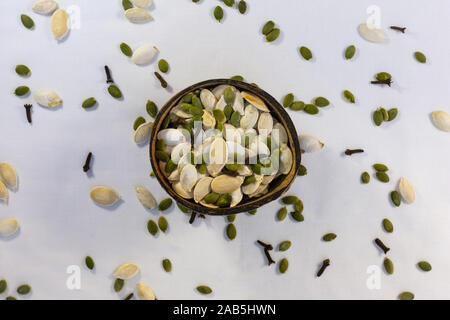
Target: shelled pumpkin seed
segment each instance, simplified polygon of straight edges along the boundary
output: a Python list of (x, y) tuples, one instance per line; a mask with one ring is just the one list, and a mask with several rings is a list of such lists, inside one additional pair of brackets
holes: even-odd
[(124, 55), (128, 57), (132, 57), (133, 53), (133, 51), (129, 45), (125, 43), (121, 43), (120, 45), (120, 49)]
[(168, 223), (166, 219), (162, 216), (161, 215), (158, 219), (158, 226), (161, 231), (165, 233), (167, 231), (168, 227)]
[(338, 236), (334, 233), (329, 233), (325, 234), (322, 238), (323, 241), (328, 242), (332, 241)]
[(345, 99), (349, 102), (351, 103), (355, 103), (355, 98), (353, 94), (354, 93), (352, 93), (348, 90), (344, 90), (343, 94)]
[(246, 1), (242, 0), (240, 0), (238, 4), (238, 9), (241, 14), (245, 14), (245, 13), (247, 10), (247, 5)]
[(147, 228), (150, 234), (154, 236), (156, 235), (158, 231), (158, 227), (156, 223), (152, 220), (149, 220), (147, 224)]
[(288, 260), (285, 258), (284, 258), (280, 261), (279, 266), (279, 272), (283, 274), (288, 270), (289, 264)]
[(21, 76), (27, 77), (31, 75), (31, 70), (25, 65), (17, 65), (15, 68), (16, 73)]
[(235, 238), (237, 233), (236, 228), (233, 223), (229, 223), (226, 229), (226, 233), (229, 240), (234, 240)]
[(22, 14), (21, 17), (21, 21), (24, 26), (28, 29), (33, 29), (34, 27), (34, 22), (28, 15)]
[(347, 60), (352, 59), (356, 51), (356, 49), (354, 45), (351, 45), (347, 47), (345, 51), (345, 57)]
[(426, 63), (426, 57), (422, 52), (416, 51), (415, 53), (414, 51), (414, 56), (417, 61), (421, 63)]
[(85, 261), (86, 267), (91, 270), (93, 269), (95, 265), (94, 261), (91, 256), (86, 256)]
[(167, 73), (169, 69), (169, 65), (167, 61), (164, 59), (160, 59), (158, 63), (158, 67), (161, 72), (166, 73)]
[(305, 47), (306, 46), (301, 46), (299, 50), (300, 53), (303, 58), (308, 61), (308, 60), (312, 59), (313, 56), (312, 53), (309, 48)]
[(423, 271), (428, 272), (432, 270), (432, 267), (430, 263), (426, 261), (419, 261), (421, 262), (417, 262), (419, 263), (417, 264), (419, 268)]
[(125, 283), (126, 282), (122, 279), (117, 278), (114, 283), (113, 288), (114, 286), (114, 291), (116, 292), (120, 292), (123, 288)]
[(394, 229), (392, 222), (389, 219), (385, 218), (384, 220), (383, 218), (382, 225), (383, 223), (383, 228), (386, 232), (391, 233), (395, 230)]
[(91, 97), (87, 99), (82, 103), (82, 108), (85, 109), (89, 109), (95, 106), (97, 103), (96, 99), (93, 97)]
[(213, 13), (215, 18), (218, 22), (222, 22), (220, 21), (222, 20), (224, 15), (223, 10), (220, 6), (216, 6)]
[(169, 273), (170, 271), (171, 273), (172, 268), (172, 264), (170, 260), (166, 258), (167, 259), (163, 259), (162, 264), (164, 270)]
[(212, 293), (212, 289), (208, 286), (202, 285), (196, 288), (198, 292), (205, 295), (210, 294)]

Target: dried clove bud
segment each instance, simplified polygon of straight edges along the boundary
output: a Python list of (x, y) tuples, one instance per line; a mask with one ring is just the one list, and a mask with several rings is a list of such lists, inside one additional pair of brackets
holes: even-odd
[(391, 87), (392, 81), (391, 79), (387, 79), (385, 80), (377, 80), (371, 81), (371, 84), (386, 84), (390, 87)]
[(350, 156), (355, 153), (362, 153), (365, 151), (362, 149), (346, 149), (345, 154)]
[(406, 27), (390, 26), (390, 29), (397, 30), (395, 31), (400, 31), (401, 33), (405, 33)]
[(374, 241), (383, 251), (385, 254), (391, 249), (387, 247), (380, 239), (376, 238)]
[(322, 265), (317, 274), (317, 277), (320, 277), (328, 266), (330, 265), (330, 259), (325, 259), (322, 263)]
[(126, 297), (124, 300), (131, 300), (133, 298), (134, 294), (132, 293), (131, 293), (127, 296)]
[(86, 172), (88, 172), (90, 169), (90, 163), (92, 158), (92, 154), (90, 151), (86, 159), (85, 163), (83, 167), (83, 171)]
[(193, 211), (189, 220), (189, 224), (193, 224), (193, 222), (194, 222), (197, 215), (197, 213)]
[(268, 261), (268, 265), (275, 264), (275, 262), (270, 255), (269, 250), (273, 250), (273, 246), (271, 244), (267, 244), (259, 240), (257, 240), (257, 243), (264, 247), (264, 252)]
[(106, 82), (107, 84), (110, 83), (114, 83), (114, 81), (113, 81), (109, 67), (105, 65), (105, 71), (107, 78)]
[(28, 122), (31, 123), (32, 123), (31, 111), (32, 105), (30, 104), (25, 104), (24, 106), (26, 110), (26, 114)]
[(157, 72), (154, 72), (155, 76), (157, 77), (160, 82), (162, 87), (165, 88), (167, 88), (168, 84), (164, 78)]

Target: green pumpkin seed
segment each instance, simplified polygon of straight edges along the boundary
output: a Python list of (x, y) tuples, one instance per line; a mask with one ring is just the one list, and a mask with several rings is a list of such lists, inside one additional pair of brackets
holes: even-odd
[(167, 61), (164, 59), (160, 59), (158, 63), (158, 67), (161, 72), (166, 73), (167, 73), (169, 69), (169, 65)]
[(212, 293), (212, 289), (210, 287), (203, 285), (201, 286), (199, 286), (196, 288), (199, 293), (207, 295), (208, 294)]
[(14, 297), (12, 296), (8, 296), (4, 299), (7, 300), (18, 300)]
[(419, 262), (418, 263), (418, 267), (423, 271), (428, 272), (432, 270), (432, 267), (430, 263), (426, 261), (421, 261)]
[(376, 171), (381, 172), (385, 172), (389, 170), (387, 166), (383, 164), (377, 163), (373, 165), (373, 167)]
[(413, 293), (409, 292), (403, 292), (399, 294), (398, 299), (401, 300), (414, 300), (414, 296), (415, 297)]
[(125, 11), (131, 8), (133, 8), (133, 6), (131, 2), (129, 1), (131, 0), (123, 0), (122, 3), (123, 8)]
[(253, 209), (253, 210), (248, 211), (249, 214), (254, 215), (257, 213), (257, 209)]
[(298, 170), (297, 173), (298, 176), (303, 176), (307, 175), (307, 169), (304, 165), (300, 165)]
[(170, 157), (167, 153), (163, 151), (157, 150), (155, 153), (157, 159), (162, 161), (165, 162), (169, 162), (167, 161), (171, 158)]
[(394, 229), (392, 222), (386, 218), (382, 220), (382, 222), (384, 230), (389, 233), (392, 233)]
[(190, 104), (192, 103), (192, 99), (194, 95), (193, 93), (188, 93), (190, 94), (186, 94), (182, 99), (183, 102)]
[(253, 173), (258, 174), (256, 175), (261, 175), (261, 171), (263, 167), (260, 163), (255, 164), (251, 165), (251, 166)]
[(384, 183), (390, 182), (388, 181), (390, 180), (388, 175), (384, 172), (376, 172), (376, 176), (378, 179), (380, 181)]
[(418, 51), (417, 50), (414, 54), (415, 59), (419, 62), (422, 63), (426, 63), (426, 56), (422, 53)]
[(224, 98), (226, 103), (231, 105), (232, 104), (233, 104), (235, 98), (235, 94), (232, 88), (231, 87), (227, 87), (224, 92)]
[(155, 177), (155, 173), (152, 171), (150, 174), (151, 177)]
[(220, 196), (216, 202), (215, 204), (220, 207), (223, 208), (223, 207), (227, 207), (231, 204), (232, 198), (230, 194), (222, 194), (224, 195), (220, 195)]
[(164, 211), (168, 209), (172, 204), (172, 202), (173, 202), (171, 198), (167, 198), (163, 200), (162, 200), (159, 205), (158, 208), (159, 211)]
[(300, 222), (304, 221), (304, 217), (301, 212), (297, 211), (293, 211), (295, 212), (291, 212), (291, 215), (293, 219), (299, 222)]
[(218, 122), (217, 120), (216, 125), (216, 129), (220, 131), (220, 132), (224, 132), (223, 131), (224, 126), (222, 122)]
[(14, 90), (16, 91), (14, 92), (16, 96), (23, 96), (29, 93), (30, 89), (26, 86), (20, 86)]
[(238, 4), (238, 9), (241, 14), (245, 14), (245, 13), (247, 9), (247, 4), (244, 0), (240, 0)]
[(203, 108), (203, 106), (200, 99), (197, 95), (193, 95), (195, 96), (192, 96), (192, 105), (196, 107)]
[(286, 240), (288, 241), (284, 241), (279, 244), (279, 251), (287, 251), (291, 246), (291, 241), (290, 241)]
[(278, 221), (282, 221), (286, 218), (288, 211), (286, 207), (282, 207), (284, 208), (279, 209), (277, 213), (277, 217)]
[(256, 181), (256, 179), (254, 175), (250, 176), (248, 176), (244, 178), (244, 182), (243, 182), (242, 186), (246, 186)]
[(352, 58), (353, 58), (353, 57), (355, 53), (356, 49), (354, 45), (351, 45), (347, 47), (345, 51), (345, 58), (348, 60)]
[(169, 126), (170, 122), (170, 117), (166, 117), (163, 122), (161, 126), (161, 129), (165, 129)]
[(304, 206), (302, 200), (299, 199), (294, 205), (294, 208), (296, 212), (302, 213), (304, 209)]
[(214, 192), (212, 192), (208, 194), (202, 199), (207, 203), (210, 204), (213, 204), (217, 202), (220, 196), (220, 195)]
[(167, 259), (162, 260), (162, 265), (164, 270), (169, 273), (172, 269), (172, 265), (170, 260), (166, 258)]
[(287, 259), (285, 258), (284, 258), (280, 261), (279, 266), (279, 272), (283, 274), (287, 271), (289, 264)]
[(193, 3), (197, 3), (201, 0), (192, 0)]
[(292, 110), (297, 111), (303, 110), (305, 107), (305, 103), (302, 101), (296, 101), (292, 103), (289, 108)]
[(236, 236), (236, 229), (233, 223), (229, 223), (226, 230), (227, 237), (231, 240), (234, 240)]
[(380, 110), (376, 110), (375, 112), (374, 110), (373, 116), (373, 120), (376, 126), (380, 126), (383, 121), (383, 115), (381, 111)]
[(176, 164), (170, 159), (169, 159), (166, 164), (165, 169), (164, 169), (167, 174), (168, 172), (169, 176), (173, 171), (177, 169), (177, 164)]
[(122, 279), (117, 278), (114, 283), (114, 291), (116, 292), (120, 292), (124, 286), (125, 281)]
[(87, 99), (82, 103), (82, 108), (87, 109), (91, 108), (97, 104), (97, 102), (95, 98), (93, 97), (91, 97)]
[(131, 48), (128, 44), (124, 43), (121, 43), (120, 45), (120, 49), (125, 56), (130, 57), (133, 55), (133, 52)]
[(230, 223), (234, 222), (236, 218), (236, 214), (231, 214), (233, 215), (228, 215), (227, 217), (227, 221)]
[(384, 267), (386, 272), (391, 275), (392, 274), (394, 273), (394, 266), (392, 262), (389, 258), (386, 257), (384, 260)]
[(206, 174), (207, 170), (207, 168), (206, 164), (199, 164), (201, 165), (197, 165), (197, 171), (201, 174)]
[(391, 121), (395, 119), (396, 118), (398, 113), (398, 109), (397, 108), (393, 108), (388, 110), (388, 120), (386, 121)]
[(241, 116), (239, 112), (238, 111), (234, 111), (231, 116), (230, 121), (230, 122), (234, 127), (239, 128), (240, 128), (240, 124)]
[(16, 73), (21, 76), (29, 76), (31, 75), (31, 71), (27, 66), (23, 65), (17, 65), (15, 69)]
[(21, 17), (22, 24), (28, 29), (33, 29), (34, 25), (34, 22), (28, 15), (22, 14)]
[(327, 234), (326, 234), (322, 237), (323, 241), (329, 242), (334, 240), (337, 236), (337, 235), (333, 233), (329, 233)]
[(309, 48), (302, 46), (299, 50), (302, 57), (306, 60), (310, 60), (312, 58), (312, 54)]
[(274, 29), (275, 25), (276, 24), (272, 21), (269, 21), (265, 23), (262, 29), (262, 34), (266, 35), (266, 36)]
[(380, 81), (385, 81), (391, 79), (392, 77), (389, 73), (385, 72), (381, 72), (376, 74), (376, 79)]
[(394, 190), (395, 191), (392, 191), (390, 195), (391, 199), (395, 206), (399, 207), (401, 203), (401, 197), (399, 193), (400, 192), (398, 192)]
[(284, 204), (291, 205), (297, 203), (299, 201), (298, 197), (294, 196), (286, 196), (281, 199)]
[(294, 95), (291, 93), (289, 93), (284, 97), (283, 102), (283, 106), (284, 108), (288, 108), (293, 104), (294, 100)]
[(149, 220), (147, 224), (147, 228), (150, 234), (154, 236), (156, 235), (158, 231), (158, 227), (156, 223), (152, 220)]
[(274, 28), (273, 30), (269, 32), (266, 36), (266, 41), (268, 42), (272, 42), (276, 40), (279, 37), (280, 33), (280, 29), (278, 28)]
[(145, 123), (146, 123), (146, 121), (143, 117), (139, 116), (134, 122), (133, 127), (134, 130), (136, 131), (139, 126)]
[(366, 184), (370, 182), (370, 174), (369, 176), (368, 172), (363, 172), (361, 176), (361, 179), (362, 183)]
[(163, 151), (165, 148), (165, 144), (164, 140), (158, 140), (156, 144), (156, 150), (161, 151)]
[(194, 116), (201, 116), (203, 115), (203, 111), (202, 107), (198, 107), (198, 106), (191, 105), (189, 109), (189, 113)]
[(235, 0), (223, 0), (223, 2), (226, 6), (231, 7), (233, 7), (235, 3)]
[(94, 261), (91, 256), (86, 256), (85, 261), (86, 267), (91, 270), (93, 269), (95, 265)]
[(316, 97), (314, 101), (314, 105), (318, 106), (319, 107), (325, 107), (329, 105), (330, 104), (328, 100), (326, 98), (322, 97)]
[[(233, 115), (234, 110), (231, 105), (226, 105), (223, 112), (226, 118), (226, 121), (231, 119), (232, 113)], [(218, 110), (217, 108), (216, 110)]]
[(346, 100), (350, 102), (351, 103), (355, 103), (355, 98), (354, 96), (350, 91), (346, 90), (343, 93), (343, 94)]
[(118, 99), (122, 97), (122, 93), (119, 88), (115, 85), (111, 85), (108, 87), (108, 91), (111, 96)]
[(378, 109), (381, 111), (381, 112), (383, 116), (383, 120), (386, 121), (390, 120), (389, 119), (389, 116), (387, 110), (381, 107), (381, 108)]
[(1, 281), (0, 279), (0, 294), (4, 293), (5, 292), (7, 288), (7, 284), (6, 280), (2, 279)]
[(29, 285), (25, 284), (26, 285), (22, 285), (17, 288), (17, 293), (21, 295), (25, 295), (27, 294), (31, 291), (31, 287)]
[(243, 164), (233, 163), (232, 164), (228, 164), (224, 167), (230, 171), (236, 172), (237, 171), (243, 167)]
[(240, 81), (244, 81), (244, 78), (243, 77), (239, 75), (236, 75), (230, 78), (232, 80)]
[(313, 115), (319, 113), (319, 110), (315, 105), (311, 104), (307, 104), (303, 110), (307, 113)]
[(251, 83), (249, 84), (255, 87), (258, 88), (260, 87), (255, 83)]
[(149, 100), (148, 100), (146, 104), (146, 109), (147, 113), (152, 117), (155, 118), (158, 111), (158, 107), (157, 106), (153, 101)]
[(184, 213), (188, 213), (191, 211), (180, 203), (178, 202), (176, 203), (179, 209)]
[(220, 6), (216, 6), (214, 10), (214, 16), (215, 18), (218, 22), (222, 22), (221, 21), (224, 15), (223, 10)]

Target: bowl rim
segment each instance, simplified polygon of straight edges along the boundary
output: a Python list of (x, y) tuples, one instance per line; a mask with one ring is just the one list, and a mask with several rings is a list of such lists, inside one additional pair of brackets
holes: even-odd
[[(200, 213), (208, 215), (223, 216), (251, 211), (277, 199), (282, 195), (288, 191), (296, 177), (301, 161), (301, 155), (297, 132), (294, 124), (289, 115), (277, 100), (264, 90), (248, 83), (236, 80), (219, 78), (202, 81), (189, 86), (175, 94), (161, 107), (154, 120), (150, 138), (149, 149), (149, 155), (152, 168), (156, 178), (163, 189), (177, 202), (196, 213)], [(160, 130), (161, 123), (169, 113), (172, 108), (176, 106), (178, 101), (187, 94), (196, 90), (206, 88), (210, 88), (219, 85), (228, 85), (233, 86), (242, 91), (245, 90), (263, 99), (270, 109), (276, 109), (276, 111), (282, 119), (281, 120), (288, 134), (289, 144), (295, 160), (289, 173), (285, 175), (283, 182), (286, 181), (285, 186), (276, 191), (272, 190), (267, 194), (253, 200), (231, 208), (211, 208), (205, 207), (188, 199), (184, 199), (175, 192), (166, 178), (161, 172), (158, 161), (155, 156), (152, 156), (156, 150), (157, 134)]]

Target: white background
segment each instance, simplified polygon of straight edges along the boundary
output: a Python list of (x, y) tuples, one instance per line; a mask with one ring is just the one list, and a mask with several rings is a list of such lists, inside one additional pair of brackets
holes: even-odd
[[(438, 130), (430, 121), (430, 113), (438, 108), (450, 112), (450, 48), (448, 41), (450, 2), (434, 0), (424, 5), (424, 1), (287, 1), (249, 0), (246, 15), (224, 6), (225, 16), (221, 24), (215, 21), (211, 13), (219, 1), (203, 0), (196, 5), (189, 0), (156, 1), (149, 10), (154, 20), (142, 25), (131, 24), (124, 17), (120, 0), (58, 0), (63, 9), (75, 4), (80, 10), (80, 28), (72, 31), (66, 40), (59, 43), (52, 38), (49, 18), (31, 12), (32, 1), (0, 1), (1, 76), (0, 81), (0, 160), (14, 164), (19, 176), (19, 191), (11, 193), (9, 204), (0, 203), (0, 218), (15, 217), (20, 223), (20, 232), (12, 239), (0, 240), (0, 277), (8, 281), (10, 295), (23, 282), (34, 287), (30, 299), (117, 299), (132, 291), (137, 279), (150, 284), (159, 299), (394, 299), (404, 289), (414, 292), (417, 299), (450, 298), (449, 272), (450, 212), (449, 134)], [(161, 106), (177, 91), (202, 80), (227, 77), (242, 74), (248, 82), (254, 82), (280, 100), (287, 92), (294, 92), (297, 98), (306, 101), (320, 95), (327, 97), (333, 103), (315, 116), (289, 111), (299, 132), (317, 135), (326, 145), (321, 152), (303, 156), (309, 175), (297, 178), (290, 192), (305, 201), (304, 223), (296, 223), (289, 218), (282, 222), (274, 220), (281, 203), (274, 202), (260, 209), (255, 217), (244, 212), (236, 218), (237, 238), (230, 243), (223, 234), (226, 224), (224, 217), (201, 219), (189, 226), (187, 216), (174, 207), (163, 214), (170, 223), (169, 231), (154, 238), (146, 230), (147, 220), (158, 218), (158, 211), (145, 211), (136, 198), (134, 187), (142, 184), (151, 189), (158, 201), (166, 198), (156, 179), (149, 177), (150, 168), (148, 146), (137, 147), (133, 141), (132, 123), (138, 115), (146, 115), (145, 104), (149, 98)], [(118, 50), (122, 41), (134, 48), (143, 43), (154, 43), (160, 50), (158, 57), (170, 62), (170, 71), (165, 77), (173, 88), (172, 92), (162, 89), (153, 74), (157, 64), (138, 67)], [(358, 35), (357, 26), (367, 19), (366, 7), (377, 4), (381, 11), (381, 23), (389, 39), (383, 44), (368, 43)], [(369, 290), (366, 285), (368, 266), (381, 266), (384, 256), (372, 242), (377, 236), (392, 248), (388, 255), (395, 264), (395, 274), (389, 276), (381, 271), (381, 290)], [(33, 90), (45, 88), (56, 90), (64, 100), (63, 107), (51, 110), (38, 106), (30, 96), (22, 99), (11, 94), (18, 85), (27, 85)], [(276, 244), (289, 238), (293, 244), (288, 252), (272, 252), (276, 261), (287, 256), (290, 265), (287, 274), (279, 275), (276, 266), (267, 267), (263, 251), (254, 243), (258, 239)], [(89, 190), (96, 185), (108, 185), (122, 194), (123, 202), (114, 210), (101, 209), (89, 199)], [(128, 261), (140, 264), (141, 272), (119, 296), (112, 289), (112, 273), (118, 265)], [(389, 195), (403, 175), (416, 186), (417, 201), (410, 205), (392, 206)], [(367, 186), (359, 182), (363, 170), (373, 174), (372, 164), (377, 162), (388, 164), (391, 182), (385, 185), (373, 178)], [(399, 108), (399, 116), (394, 121), (375, 127), (370, 114), (379, 106)], [(124, 94), (124, 100), (119, 102), (108, 95), (103, 68), (105, 64), (110, 66), (115, 80)], [(264, 22), (273, 19), (281, 29), (281, 36), (275, 43), (266, 43), (260, 32)], [(68, 265), (81, 265), (81, 290), (67, 290)], [(380, 71), (390, 71), (395, 82), (392, 88), (369, 85), (369, 81)], [(81, 167), (89, 150), (94, 153), (92, 176), (83, 174)], [(23, 80), (13, 72), (16, 64), (27, 64), (32, 70), (32, 76)], [(35, 20), (35, 31), (26, 30), (20, 23), (20, 13), (28, 13)], [(96, 109), (88, 111), (81, 109), (81, 102), (92, 95), (100, 102)], [(300, 45), (309, 46), (315, 58), (308, 63), (297, 53)], [(202, 297), (193, 289), (201, 283), (214, 288), (214, 295)], [(350, 44), (357, 46), (357, 54), (350, 62), (343, 59), (343, 51)], [(321, 260), (331, 258), (331, 265), (320, 279), (315, 277)], [(381, 222), (386, 216), (393, 222), (396, 231), (389, 235), (382, 230)], [(94, 273), (84, 268), (83, 259), (89, 253), (97, 263)], [(33, 125), (27, 124), (23, 103), (33, 103)], [(363, 147), (365, 154), (346, 157), (342, 152), (348, 147)], [(433, 272), (423, 273), (415, 264), (422, 259), (431, 261)], [(344, 102), (342, 92), (347, 88), (358, 98), (355, 105)], [(415, 62), (412, 53), (417, 50), (424, 52), (429, 60), (425, 65)], [(166, 257), (172, 260), (173, 270), (169, 275), (162, 270), (161, 260)], [(339, 236), (331, 244), (321, 241), (322, 234), (334, 232)], [(389, 25), (408, 26), (406, 35), (388, 29)]]

